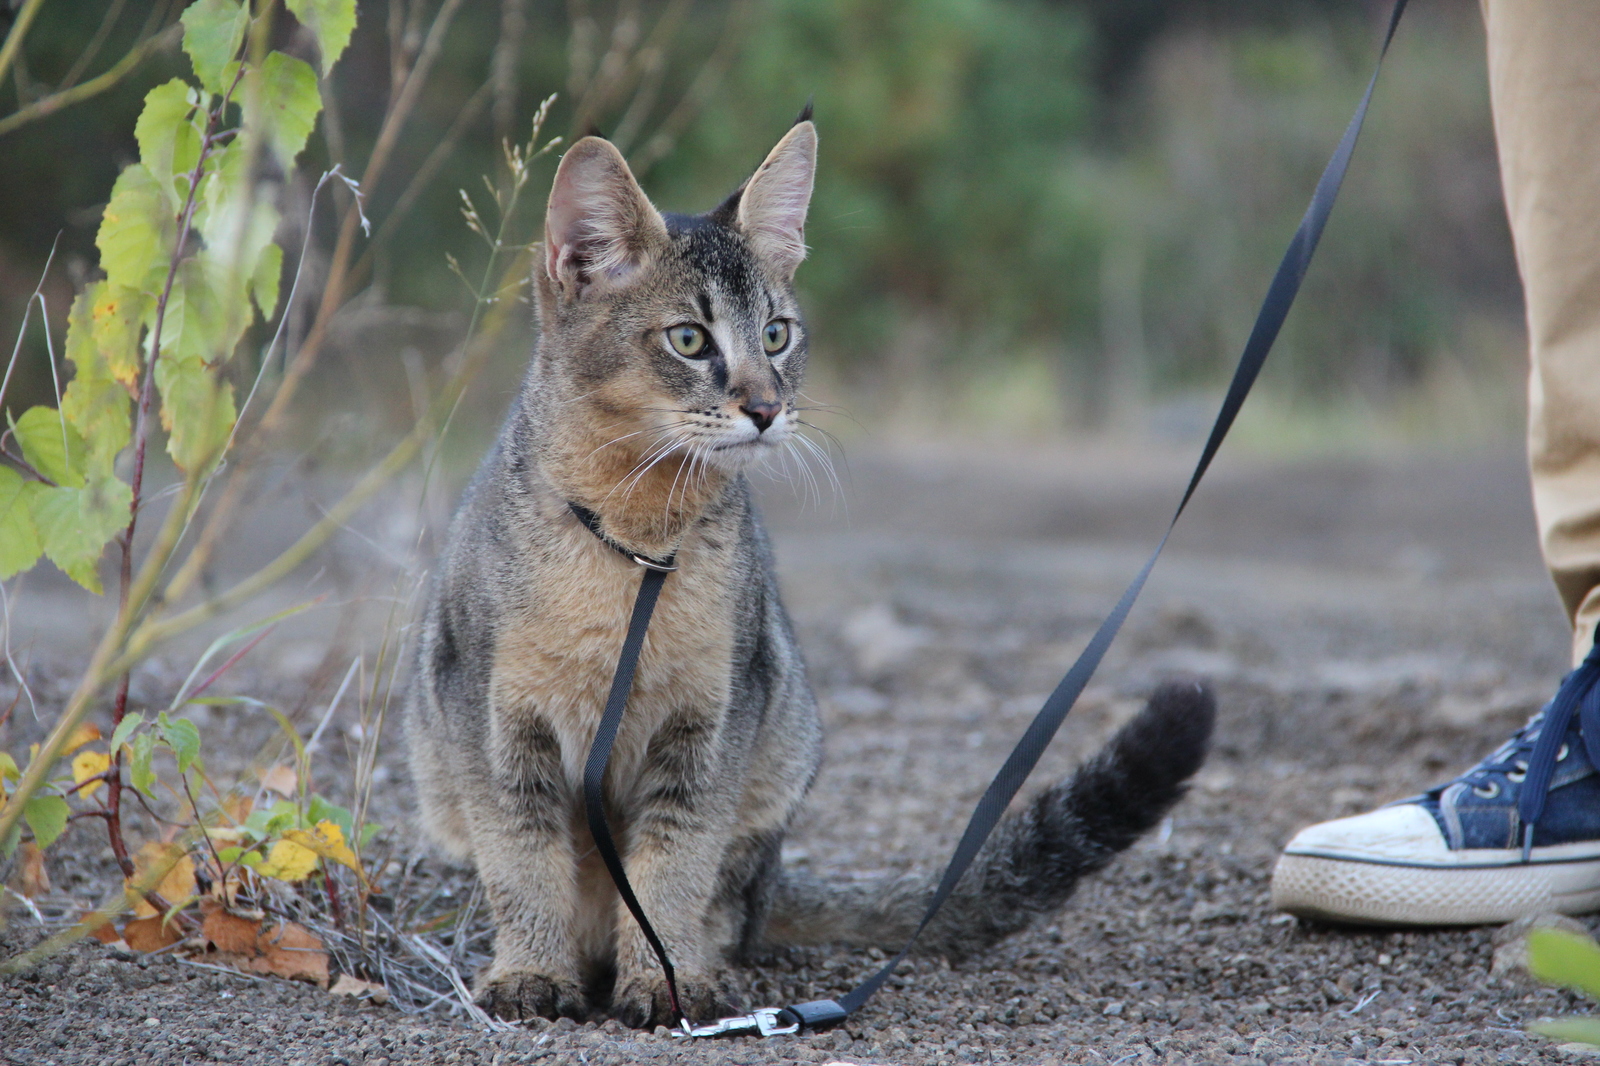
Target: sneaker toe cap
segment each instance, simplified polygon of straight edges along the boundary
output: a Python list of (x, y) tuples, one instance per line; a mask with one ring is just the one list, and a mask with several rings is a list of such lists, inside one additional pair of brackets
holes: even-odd
[(1450, 852), (1439, 826), (1431, 814), (1415, 803), (1401, 803), (1355, 816), (1316, 824), (1303, 829), (1284, 847), (1285, 854), (1318, 856), (1381, 862), (1419, 863), (1449, 863)]

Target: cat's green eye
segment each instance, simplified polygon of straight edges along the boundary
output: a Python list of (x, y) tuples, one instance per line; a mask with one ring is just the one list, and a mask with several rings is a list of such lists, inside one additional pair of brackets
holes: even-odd
[(762, 334), (764, 350), (769, 355), (778, 353), (788, 346), (789, 338), (789, 327), (786, 321), (780, 319), (769, 322), (764, 329)]
[(667, 334), (670, 345), (677, 354), (689, 358), (703, 357), (706, 353), (707, 341), (705, 331), (696, 325), (688, 324), (679, 324), (668, 329)]

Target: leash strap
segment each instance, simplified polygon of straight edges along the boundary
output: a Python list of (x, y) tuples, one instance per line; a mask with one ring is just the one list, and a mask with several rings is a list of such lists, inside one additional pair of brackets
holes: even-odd
[[(1408, 0), (1395, 0), (1377, 63), (1356, 110), (1318, 182), (1310, 202), (1273, 277), (1198, 462), (1159, 543), (1030, 725), (978, 803), (918, 926), (900, 953), (842, 997), (762, 1010), (695, 1028), (684, 1022), (683, 1031), (689, 1036), (772, 1035), (820, 1030), (839, 1024), (861, 1007), (889, 979), (966, 872), (1097, 669), (1124, 622), (1256, 380), (1295, 299), (1333, 207), (1367, 113), (1382, 65)], [(599, 784), (627, 695), (645, 626), (664, 574), (653, 571), (646, 574), (605, 715), (586, 769), (585, 787), (590, 824), (618, 888), (661, 961), (677, 1008), (673, 973), (667, 956), (633, 896), (605, 829)], [(653, 592), (646, 593), (651, 577), (656, 579)]]
[(1408, 0), (1396, 0), (1375, 68), (1359, 104), (1325, 170), (1273, 278), (1199, 460), (1161, 540), (1029, 727), (979, 802), (922, 919), (904, 948), (878, 971), (836, 1001), (819, 1001), (791, 1008), (806, 1029), (808, 1013), (831, 1019), (833, 1004), (841, 1010), (838, 1021), (859, 1009), (890, 977), (965, 873), (1088, 683), (1125, 620), (1255, 382), (1297, 294), (1335, 202), (1373, 94), (1383, 60)]
[(687, 1029), (689, 1024), (682, 1011), (672, 963), (664, 945), (648, 919), (628, 879), (607, 820), (604, 799), (604, 777), (631, 689), (646, 633), (667, 574), (676, 569), (675, 554), (659, 561), (631, 552), (606, 536), (600, 529), (596, 515), (570, 502), (573, 513), (601, 542), (644, 569), (610, 692), (585, 765), (583, 786), (586, 820), (598, 851), (625, 905), (636, 920), (662, 967), (673, 1012)]

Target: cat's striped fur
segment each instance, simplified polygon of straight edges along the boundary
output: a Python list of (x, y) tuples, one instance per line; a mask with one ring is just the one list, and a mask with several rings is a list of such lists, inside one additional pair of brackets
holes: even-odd
[[(575, 143), (559, 166), (547, 214), (545, 254), (535, 277), (541, 337), (523, 388), (455, 518), (427, 608), (407, 721), (423, 825), (439, 846), (476, 864), (496, 917), (495, 958), (477, 988), (486, 1006), (504, 1017), (611, 1014), (635, 1026), (672, 1021), (658, 966), (598, 862), (581, 813), (581, 772), (617, 658), (641, 570), (592, 535), (569, 511), (569, 500), (595, 511), (608, 538), (650, 557), (676, 553), (681, 568), (666, 580), (607, 777), (609, 810), (636, 890), (671, 951), (691, 1017), (712, 1017), (730, 1008), (725, 968), (766, 938), (890, 945), (906, 931), (930, 885), (916, 880), (845, 891), (787, 878), (778, 863), (781, 840), (819, 766), (820, 724), (742, 471), (792, 435), (807, 340), (793, 292), (815, 162), (816, 131), (803, 117), (739, 191), (707, 216), (661, 216), (644, 196), (617, 150), (597, 137)], [(1194, 687), (1168, 689), (1086, 769), (1007, 822), (922, 947), (962, 955), (1014, 931), (1067, 897), (1079, 875), (1102, 866), (1172, 805), (1202, 758), (1211, 723), (1210, 697)]]

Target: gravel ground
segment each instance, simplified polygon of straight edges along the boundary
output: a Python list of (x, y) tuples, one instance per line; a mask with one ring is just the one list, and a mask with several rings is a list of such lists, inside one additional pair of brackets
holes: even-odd
[[(917, 959), (844, 1029), (807, 1038), (695, 1044), (603, 1026), (539, 1023), (504, 1033), (334, 998), (310, 986), (217, 972), (163, 957), (128, 958), (98, 944), (82, 945), (0, 985), (0, 1063), (583, 1063), (733, 1063), (1568, 1062), (1584, 1056), (1525, 1033), (1526, 1020), (1587, 1009), (1571, 996), (1534, 985), (1515, 963), (1519, 930), (1369, 931), (1300, 923), (1267, 909), (1267, 881), (1277, 849), (1299, 826), (1404, 796), (1455, 772), (1498, 742), (1547, 696), (1567, 657), (1564, 626), (1537, 559), (1520, 462), (1510, 450), (1396, 460), (1224, 461), (1201, 494), (1126, 631), (1042, 766), (1039, 781), (1064, 772), (1101, 742), (1163, 676), (1203, 675), (1220, 695), (1215, 754), (1169, 822), (1082, 889), (1057, 919), (960, 966)], [(826, 768), (785, 852), (789, 862), (868, 874), (937, 865), (1002, 756), (1146, 552), (1182, 478), (1180, 457), (1152, 451), (1026, 455), (922, 448), (855, 455), (843, 508), (800, 509), (782, 489), (769, 504), (787, 591), (830, 728)], [(841, 993), (875, 961), (851, 952), (778, 952), (744, 976), (752, 1000), (776, 1003)], [(51, 861), (57, 891), (94, 898), (107, 886), (99, 842), (82, 835)], [(233, 679), (239, 691), (278, 691), (291, 701), (306, 659), (286, 637)], [(34, 668), (47, 713), (72, 647), (68, 634), (38, 622)], [(403, 824), (405, 792), (397, 749), (376, 801), (387, 824)], [(226, 725), (243, 750), (266, 733), (231, 709), (214, 709), (203, 731)], [(4, 934), (6, 955), (38, 940), (38, 925), (14, 908)], [(140, 677), (150, 699), (184, 672), (175, 662)], [(27, 741), (28, 720), (18, 719), (0, 745)]]

